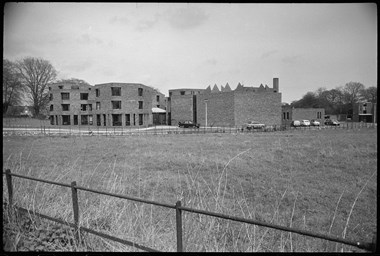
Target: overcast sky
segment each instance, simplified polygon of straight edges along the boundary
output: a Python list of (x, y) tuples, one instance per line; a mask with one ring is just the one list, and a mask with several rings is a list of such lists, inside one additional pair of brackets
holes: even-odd
[(314, 91), (321, 86), (331, 89), (351, 81), (363, 83), (366, 87), (377, 86), (377, 10), (375, 4), (358, 3), (338, 4), (274, 4), (160, 3), (9, 3), (4, 6), (4, 58), (14, 61), (29, 56), (49, 60), (59, 73), (59, 79), (76, 78), (84, 80), (93, 85), (110, 82), (140, 83), (157, 88), (167, 96), (169, 89), (186, 88), (203, 88), (229, 84), (234, 90), (239, 82), (247, 86), (258, 86), (262, 83), (272, 87), (273, 77), (278, 77), (283, 103), (298, 100), (309, 91)]

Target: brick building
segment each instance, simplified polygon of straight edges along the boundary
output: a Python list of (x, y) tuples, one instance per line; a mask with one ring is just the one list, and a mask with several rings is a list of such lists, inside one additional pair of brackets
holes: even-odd
[(56, 83), (50, 85), (50, 120), (52, 125), (83, 125), (106, 126), (148, 126), (160, 122), (166, 122), (166, 113), (165, 115), (166, 102), (165, 95), (150, 87), (142, 84), (130, 83), (110, 83), (98, 84), (94, 86), (84, 84), (70, 83)]
[(181, 89), (169, 90), (168, 106), (169, 118), (173, 125), (181, 121), (190, 120), (199, 123), (203, 126), (240, 126), (249, 121), (255, 121), (262, 122), (268, 125), (281, 125), (281, 93), (279, 93), (279, 78), (273, 78), (273, 88), (261, 85), (258, 87), (245, 87), (239, 83), (235, 90), (232, 91), (228, 83), (220, 89), (215, 84), (212, 90), (210, 86), (205, 89)]
[(354, 104), (353, 110), (352, 121), (355, 122), (360, 122), (377, 123), (377, 103), (365, 102), (363, 103), (358, 103)]
[(282, 114), (281, 118), (282, 122), (282, 125), (286, 126), (290, 126), (292, 120), (299, 120), (297, 121), (306, 120), (313, 120), (313, 119), (318, 121), (322, 124), (324, 124), (325, 118), (325, 109), (323, 108), (294, 108), (290, 106), (283, 106), (282, 109)]

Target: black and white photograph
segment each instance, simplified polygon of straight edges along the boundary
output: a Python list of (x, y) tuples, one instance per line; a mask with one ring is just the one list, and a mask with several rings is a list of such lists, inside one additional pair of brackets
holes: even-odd
[(3, 252), (64, 253), (72, 252), (95, 253), (125, 252), (268, 253), (380, 253), (377, 240), (377, 135), (378, 29), (377, 4), (373, 2), (302, 3), (110, 2), (4, 2), (3, 7), (3, 224)]

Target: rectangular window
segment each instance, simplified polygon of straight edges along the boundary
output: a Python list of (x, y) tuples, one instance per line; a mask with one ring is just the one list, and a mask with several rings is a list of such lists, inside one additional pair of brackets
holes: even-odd
[(96, 93), (96, 97), (99, 97), (100, 95), (100, 90), (99, 89), (95, 89)]
[(93, 124), (93, 116), (92, 115), (88, 115), (88, 124), (91, 125)]
[(50, 105), (50, 111), (53, 111), (54, 109), (54, 105)]
[(80, 100), (88, 100), (88, 93), (80, 93)]
[(111, 101), (112, 103), (112, 109), (121, 109), (121, 101)]
[(54, 117), (52, 114), (50, 117), (50, 124), (53, 125), (54, 125)]
[(88, 115), (81, 115), (81, 125), (88, 125)]
[(122, 114), (112, 114), (112, 118), (113, 126), (122, 126)]
[(160, 100), (160, 96), (158, 94), (156, 97), (156, 101), (159, 102)]
[(139, 102), (139, 109), (143, 109), (143, 101), (139, 101), (138, 104)]
[(61, 93), (61, 99), (64, 100), (69, 100), (70, 98), (70, 94), (68, 93)]
[(69, 111), (70, 107), (70, 104), (62, 104), (62, 111)]
[(100, 102), (96, 102), (96, 110), (100, 110), (101, 109), (101, 105)]
[(62, 115), (62, 119), (63, 125), (70, 125), (70, 115)]
[(63, 86), (59, 86), (58, 85), (59, 89), (63, 89)]
[(143, 96), (143, 89), (142, 88), (138, 88), (138, 96)]
[(185, 91), (180, 91), (180, 95), (185, 95)]
[(87, 111), (87, 104), (81, 104), (81, 111)]
[(74, 115), (73, 118), (74, 125), (78, 125), (78, 115)]
[(53, 99), (53, 94), (50, 94), (49, 96), (49, 100), (52, 101)]
[(143, 125), (143, 114), (139, 114), (139, 125)]
[(106, 120), (106, 114), (103, 114), (103, 126), (106, 126), (107, 125)]
[(284, 121), (286, 118), (286, 114), (287, 113), (283, 112), (283, 117)]
[(89, 110), (90, 111), (92, 111), (92, 104), (88, 104)]
[(96, 117), (97, 121), (97, 126), (101, 126), (101, 115), (99, 114), (98, 113)]
[(289, 112), (287, 112), (287, 120), (291, 119), (289, 117)]
[(111, 95), (114, 96), (121, 96), (121, 87), (111, 87)]
[(126, 119), (126, 126), (130, 126), (130, 114), (127, 114), (125, 115)]

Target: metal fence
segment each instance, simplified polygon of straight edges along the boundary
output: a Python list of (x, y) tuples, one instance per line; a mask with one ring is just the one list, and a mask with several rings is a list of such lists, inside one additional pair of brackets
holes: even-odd
[[(74, 180), (71, 184), (67, 184), (40, 179), (12, 173), (8, 168), (3, 174), (5, 175), (8, 189), (8, 198), (10, 214), (12, 214), (12, 209), (17, 209), (25, 212), (29, 212), (40, 217), (72, 227), (75, 229), (76, 239), (80, 240), (80, 233), (83, 231), (126, 245), (134, 247), (144, 251), (156, 252), (157, 250), (139, 244), (102, 233), (85, 227), (81, 227), (79, 223), (80, 216), (78, 200), (78, 190), (81, 190), (109, 196), (162, 207), (173, 209), (176, 213), (176, 232), (177, 252), (184, 252), (183, 239), (182, 212), (188, 212), (195, 213), (244, 223), (266, 227), (312, 237), (340, 243), (352, 246), (372, 252), (379, 252), (377, 245), (377, 237), (375, 232), (372, 242), (368, 242), (354, 241), (334, 236), (321, 234), (294, 228), (272, 224), (266, 222), (249, 219), (218, 213), (212, 212), (186, 207), (181, 205), (181, 201), (177, 201), (175, 205), (153, 201), (112, 193), (105, 192), (79, 186), (78, 186)], [(16, 177), (71, 188), (73, 209), (74, 223), (71, 223), (20, 207), (16, 207), (14, 202), (13, 193), (12, 177)]]
[(152, 135), (186, 134), (226, 133), (260, 133), (284, 131), (300, 131), (313, 130), (336, 129), (346, 129), (377, 128), (377, 123), (360, 123), (348, 122), (346, 123), (342, 123), (338, 126), (328, 126), (324, 125), (320, 126), (294, 127), (287, 125), (269, 125), (263, 129), (253, 129), (249, 130), (236, 126), (220, 126), (193, 128), (180, 128), (176, 126), (161, 126), (139, 127), (133, 127), (115, 126), (111, 127), (97, 126), (85, 126), (81, 125), (77, 126), (57, 126), (41, 125), (38, 127), (33, 127), (26, 125), (5, 125), (3, 128), (3, 134), (18, 135), (37, 135), (60, 136), (64, 135), (77, 136), (129, 136)]

